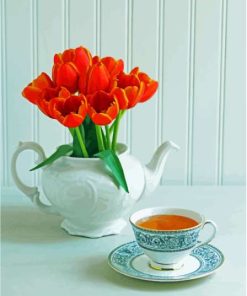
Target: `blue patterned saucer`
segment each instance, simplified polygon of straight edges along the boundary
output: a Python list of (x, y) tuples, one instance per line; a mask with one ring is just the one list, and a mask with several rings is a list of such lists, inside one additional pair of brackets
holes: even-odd
[(222, 265), (224, 261), (224, 257), (220, 250), (213, 246), (208, 244), (195, 248), (191, 254), (187, 256), (182, 267), (177, 270), (155, 270), (149, 266), (149, 260), (135, 241), (133, 241), (122, 245), (116, 248), (109, 254), (108, 261), (109, 265), (116, 271), (129, 277), (148, 281), (167, 282), (184, 281), (204, 277), (212, 273)]

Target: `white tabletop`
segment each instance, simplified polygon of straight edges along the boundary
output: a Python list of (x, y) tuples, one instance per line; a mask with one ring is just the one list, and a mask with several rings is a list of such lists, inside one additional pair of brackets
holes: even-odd
[(152, 196), (137, 203), (133, 211), (144, 207), (157, 206), (188, 208), (198, 211), (216, 222), (219, 228), (218, 234), (212, 243), (224, 253), (225, 261), (222, 267), (215, 273), (205, 278), (186, 282), (170, 283), (163, 283), (147, 282), (126, 277), (113, 271), (107, 264), (107, 258), (110, 251), (121, 244), (135, 239), (129, 224), (123, 231), (122, 234), (98, 239), (92, 239), (70, 236), (59, 227), (61, 217), (47, 215), (36, 210), (29, 200), (20, 194), (7, 194), (2, 200), (2, 296), (56, 296), (111, 295), (117, 296), (126, 295), (164, 295), (201, 296), (208, 295), (241, 296), (245, 294), (245, 187), (179, 187), (160, 187)]

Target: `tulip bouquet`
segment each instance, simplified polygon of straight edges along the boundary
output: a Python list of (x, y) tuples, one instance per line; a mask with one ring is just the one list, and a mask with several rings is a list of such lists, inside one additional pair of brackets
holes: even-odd
[(117, 139), (120, 121), (126, 111), (140, 103), (144, 102), (151, 98), (158, 88), (158, 82), (153, 80), (146, 74), (140, 71), (138, 67), (135, 68), (128, 74), (124, 72), (124, 63), (121, 59), (117, 60), (112, 57), (106, 57), (92, 56), (88, 49), (82, 47), (77, 47), (79, 48), (66, 50), (62, 53), (55, 54), (54, 59), (54, 64), (52, 70), (52, 78), (47, 74), (43, 72), (27, 86), (23, 90), (22, 95), (30, 102), (34, 104), (46, 115), (52, 119), (56, 120), (64, 126), (68, 128), (73, 139), (73, 143), (69, 145), (62, 145), (52, 155), (31, 170), (34, 170), (44, 166), (50, 164), (60, 157), (67, 155), (80, 158), (97, 157), (102, 159), (118, 185), (128, 192), (128, 188), (122, 167), (117, 154)]

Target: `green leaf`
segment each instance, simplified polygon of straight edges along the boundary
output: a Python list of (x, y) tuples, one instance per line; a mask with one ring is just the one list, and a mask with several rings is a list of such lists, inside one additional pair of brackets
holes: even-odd
[(93, 157), (95, 154), (95, 153), (99, 152), (98, 147), (96, 132), (95, 125), (88, 116), (87, 116), (83, 123), (84, 130), (85, 136), (85, 145), (89, 155), (89, 157)]
[(62, 145), (58, 147), (57, 151), (54, 153), (49, 157), (45, 160), (30, 170), (31, 171), (38, 169), (44, 166), (52, 163), (59, 158), (66, 155), (71, 155), (73, 150), (72, 146), (65, 144), (67, 145)]
[(128, 193), (129, 193), (128, 185), (127, 184), (122, 166), (117, 155), (111, 150), (104, 150), (94, 155), (97, 156), (103, 160), (107, 168), (108, 168), (116, 182), (120, 186)]

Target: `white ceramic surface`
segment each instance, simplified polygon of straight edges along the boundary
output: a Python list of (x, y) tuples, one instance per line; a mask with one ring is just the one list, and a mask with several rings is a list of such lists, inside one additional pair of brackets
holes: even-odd
[(39, 154), (39, 162), (45, 159), (45, 155), (41, 146), (36, 143), (30, 142), (20, 144), (13, 156), (11, 169), (13, 178), (18, 188), (25, 194), (42, 210), (49, 213), (55, 213), (59, 214), (65, 218), (61, 225), (66, 231), (73, 235), (78, 235), (90, 237), (99, 237), (112, 234), (116, 234), (120, 232), (126, 224), (124, 217), (128, 215), (134, 204), (141, 196), (146, 195), (153, 191), (158, 185), (163, 172), (164, 166), (168, 155), (171, 150), (179, 148), (172, 142), (166, 142), (161, 145), (154, 154), (153, 158), (147, 166), (143, 166), (136, 158), (129, 154), (127, 147), (123, 144), (119, 144), (119, 158), (123, 168), (129, 189), (129, 194), (117, 186), (101, 160), (97, 158), (75, 158), (66, 156), (59, 159), (50, 165), (43, 168), (42, 176), (42, 185), (43, 191), (46, 197), (50, 202), (51, 206), (43, 205), (39, 197), (40, 193), (37, 187), (30, 187), (22, 183), (16, 171), (16, 164), (19, 154), (23, 151), (29, 149), (33, 150)]
[(151, 267), (148, 257), (143, 252), (143, 251), (135, 241), (121, 245), (113, 250), (108, 257), (108, 264), (116, 271), (127, 276), (134, 278), (148, 281), (163, 282), (170, 282), (185, 281), (204, 277), (216, 271), (224, 262), (224, 256), (220, 250), (211, 245), (206, 244), (206, 245), (195, 248), (191, 254), (187, 256), (181, 268), (174, 270), (158, 270)]

